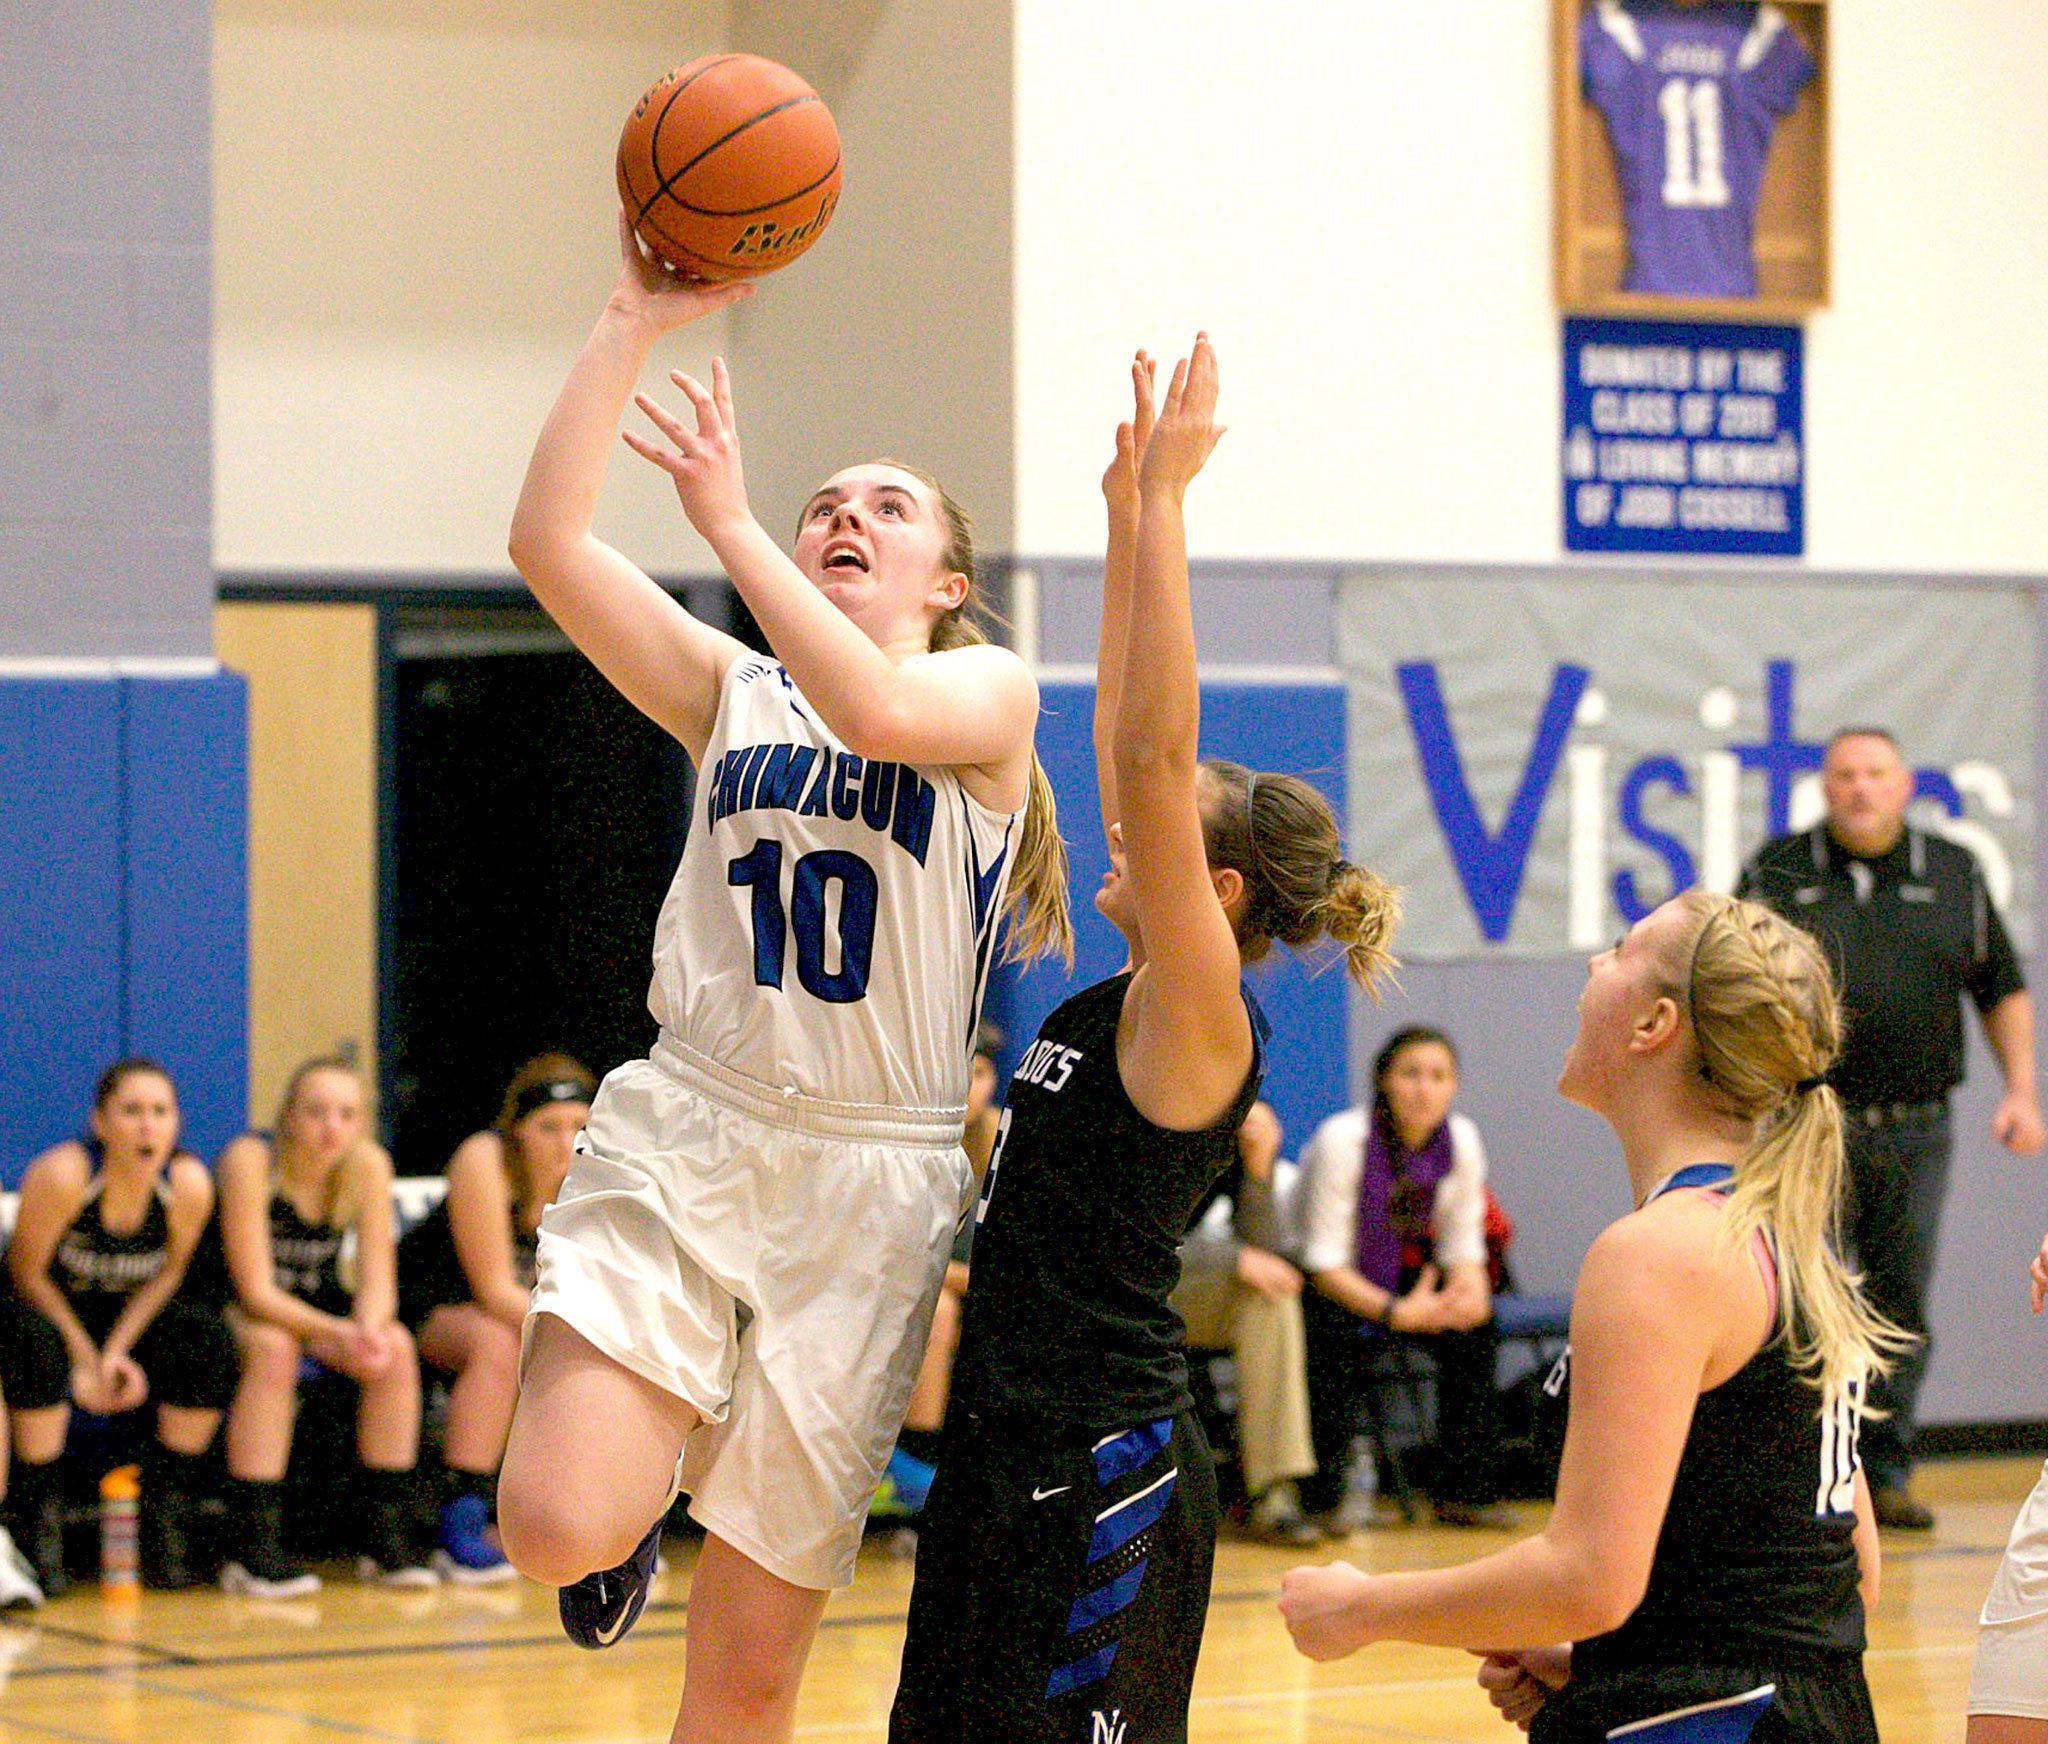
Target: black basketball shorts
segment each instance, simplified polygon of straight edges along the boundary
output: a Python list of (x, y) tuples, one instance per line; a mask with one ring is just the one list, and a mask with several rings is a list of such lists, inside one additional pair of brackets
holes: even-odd
[(920, 1533), (902, 1674), (890, 1724), (891, 1744), (1184, 1744), (1192, 1682), (1206, 1617), (1217, 1523), (1215, 1479), (1209, 1447), (1191, 1413), (1075, 1440), (1031, 1436), (1016, 1425), (961, 1411), (949, 1425)]

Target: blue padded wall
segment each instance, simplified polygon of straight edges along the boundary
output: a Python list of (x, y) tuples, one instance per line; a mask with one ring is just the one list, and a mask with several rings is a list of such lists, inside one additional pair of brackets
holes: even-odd
[(35, 1152), (81, 1130), (96, 1076), (119, 1054), (122, 1032), (123, 897), (122, 714), (118, 687), (110, 681), (0, 679), (0, 979), (7, 1011), (7, 1043), (0, 1051), (0, 1185), (12, 1187)]
[(209, 678), (124, 680), (127, 720), (128, 949), (124, 977), (124, 1032), (133, 1048), (163, 1062), (179, 1087), (185, 1144), (209, 1159), (245, 1125), (247, 1088), (247, 825), (246, 682), (226, 670)]
[[(1054, 963), (1003, 975), (992, 989), (987, 1013), (1007, 1031), (1006, 1074), (1052, 1008), (1070, 993), (1121, 968), (1123, 940), (1092, 907), (1092, 896), (1109, 864), (1100, 829), (1092, 736), (1093, 683), (1042, 683), (1043, 713), (1037, 733), (1038, 751), (1057, 795), (1070, 858), (1077, 945), (1075, 970), (1069, 978)], [(1312, 975), (1282, 947), (1249, 978), (1274, 1028), (1264, 1094), (1285, 1125), (1284, 1154), (1295, 1156), (1318, 1122), (1348, 1102), (1348, 984), (1339, 962)], [(1302, 775), (1324, 794), (1341, 820), (1345, 814), (1345, 698), (1341, 683), (1203, 683), (1201, 752), (1261, 769)]]
[(246, 712), (242, 680), (219, 675), (171, 679), (0, 678), (0, 985), (6, 988), (7, 1045), (0, 1049), (0, 1187), (14, 1187), (35, 1153), (84, 1130), (94, 1081), (114, 1059), (134, 1052), (160, 1058), (179, 1083), (187, 1144), (209, 1157), (245, 1120), (247, 1027)]

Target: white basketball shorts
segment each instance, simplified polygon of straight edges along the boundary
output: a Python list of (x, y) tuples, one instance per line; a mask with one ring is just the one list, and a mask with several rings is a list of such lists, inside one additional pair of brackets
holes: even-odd
[(1968, 1689), (1966, 1713), (2048, 1719), (2048, 1465), (2020, 1511), (1982, 1612), (1976, 1652)]
[(975, 1188), (960, 1138), (961, 1113), (831, 1103), (769, 1090), (664, 1036), (650, 1059), (621, 1065), (600, 1085), (563, 1189), (543, 1216), (530, 1318), (553, 1313), (614, 1361), (690, 1403), (706, 1421), (685, 1443), (681, 1478), (692, 1518), (782, 1580), (817, 1590), (850, 1584), (867, 1508), (887, 1463), (922, 1359), (950, 1245)]

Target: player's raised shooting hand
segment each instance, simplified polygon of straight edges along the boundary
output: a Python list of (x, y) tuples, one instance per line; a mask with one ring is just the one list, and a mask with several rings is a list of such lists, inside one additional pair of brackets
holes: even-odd
[(610, 298), (612, 306), (648, 322), (655, 332), (665, 332), (702, 318), (752, 294), (753, 285), (739, 281), (716, 283), (689, 278), (649, 254), (639, 240), (624, 209), (617, 214), (622, 266)]

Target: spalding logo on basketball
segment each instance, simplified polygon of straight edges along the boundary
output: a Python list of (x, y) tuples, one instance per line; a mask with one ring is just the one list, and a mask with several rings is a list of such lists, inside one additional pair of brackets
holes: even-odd
[(704, 56), (670, 72), (640, 99), (623, 129), (615, 162), (619, 194), (640, 238), (651, 251), (683, 273), (706, 280), (755, 277), (782, 267), (805, 251), (827, 227), (838, 200), (841, 177), (841, 144), (832, 115), (814, 90), (789, 69), (762, 57), (736, 53)]

